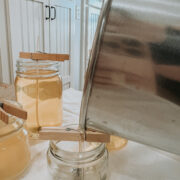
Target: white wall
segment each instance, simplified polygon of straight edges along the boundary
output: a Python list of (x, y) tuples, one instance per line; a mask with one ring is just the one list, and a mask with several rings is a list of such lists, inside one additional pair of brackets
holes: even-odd
[(84, 85), (84, 81), (86, 70), (88, 66), (89, 61), (89, 57), (93, 42), (99, 17), (101, 10), (102, 5), (104, 0), (85, 0), (83, 1), (82, 2), (82, 12), (81, 31), (81, 54), (80, 67), (81, 72), (80, 77), (80, 89), (82, 90)]
[(8, 45), (8, 39), (7, 26), (6, 15), (5, 0), (0, 0), (0, 82), (9, 83), (10, 83), (12, 78), (11, 79), (10, 66), (9, 56)]
[(74, 72), (75, 70), (74, 76), (75, 74), (74, 81), (74, 88), (76, 89), (80, 89), (80, 67), (81, 69), (80, 64), (80, 55), (81, 39), (81, 2), (82, 4), (81, 0), (76, 0), (75, 5), (76, 3), (75, 16), (76, 16), (75, 19), (75, 32), (74, 43), (75, 41), (74, 46), (75, 50), (74, 55), (75, 55), (74, 62), (75, 60), (74, 67)]

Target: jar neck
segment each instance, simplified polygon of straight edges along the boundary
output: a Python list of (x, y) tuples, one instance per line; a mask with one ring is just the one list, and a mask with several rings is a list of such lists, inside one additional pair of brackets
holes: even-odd
[(43, 78), (59, 75), (60, 63), (55, 61), (42, 60), (36, 61), (38, 60), (33, 60), (19, 59), (16, 64), (17, 70), (16, 72), (17, 76), (24, 77), (34, 78), (45, 77)]
[[(105, 151), (106, 151), (105, 144), (101, 143), (96, 143), (97, 145), (90, 150), (79, 152), (75, 152), (63, 150), (60, 146), (57, 145), (61, 142), (59, 141), (50, 141), (50, 149), (49, 147), (50, 152), (55, 158), (68, 163), (69, 162), (71, 164), (84, 164), (89, 163), (98, 159), (103, 156)], [(81, 142), (76, 142), (79, 143)], [(82, 143), (84, 143), (83, 141)]]

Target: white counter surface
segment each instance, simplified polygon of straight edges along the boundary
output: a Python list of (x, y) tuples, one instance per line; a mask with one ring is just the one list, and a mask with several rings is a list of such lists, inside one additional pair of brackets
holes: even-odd
[[(180, 180), (180, 157), (178, 156), (168, 154), (154, 149), (144, 145), (129, 141), (126, 147), (119, 151), (114, 151), (109, 154), (109, 169), (111, 174), (110, 179), (113, 180)], [(31, 141), (32, 160), (30, 166), (22, 176), (17, 179), (24, 180), (52, 180), (47, 168), (46, 153), (48, 148), (49, 142), (47, 141)], [(71, 89), (67, 89), (63, 94), (64, 124), (73, 124), (78, 122), (79, 111), (82, 93), (78, 91)]]

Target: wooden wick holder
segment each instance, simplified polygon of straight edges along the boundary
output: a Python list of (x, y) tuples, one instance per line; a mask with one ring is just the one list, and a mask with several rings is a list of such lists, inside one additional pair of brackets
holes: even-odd
[(27, 119), (27, 112), (20, 108), (16, 106), (6, 102), (2, 102), (4, 103), (0, 103), (0, 120), (4, 121), (7, 125), (9, 120), (9, 116), (8, 114), (12, 115), (25, 120)]
[(95, 131), (87, 130), (84, 133), (83, 131), (64, 127), (44, 127), (39, 130), (39, 139), (44, 140), (52, 140), (69, 141), (79, 141), (96, 142), (106, 143), (110, 142), (110, 135), (108, 134), (103, 133)]
[(69, 60), (70, 58), (69, 54), (57, 54), (41, 53), (36, 53), (24, 52), (20, 52), (19, 57), (22, 58), (26, 59), (39, 60), (45, 60), (58, 61), (62, 61)]

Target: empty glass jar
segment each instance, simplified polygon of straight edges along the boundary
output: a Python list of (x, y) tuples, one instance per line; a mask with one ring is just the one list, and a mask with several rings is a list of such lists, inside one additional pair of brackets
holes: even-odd
[(9, 115), (9, 120), (8, 124), (4, 123), (0, 118), (0, 179), (3, 180), (8, 179), (12, 179), (16, 177), (25, 170), (25, 169), (28, 165), (30, 161), (30, 151), (28, 141), (28, 137), (27, 132), (24, 128), (23, 125), (24, 121), (20, 119)]
[(47, 157), (48, 165), (50, 172), (53, 177), (53, 179), (74, 180), (107, 180), (108, 178), (108, 153), (105, 144), (99, 143), (77, 142), (55, 141), (50, 141), (50, 146), (47, 153)]

